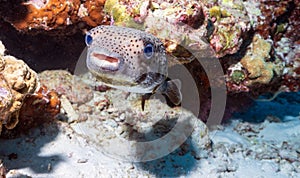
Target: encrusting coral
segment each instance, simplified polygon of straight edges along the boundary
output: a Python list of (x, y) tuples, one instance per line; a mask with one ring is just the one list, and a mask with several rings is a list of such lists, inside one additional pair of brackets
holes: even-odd
[(212, 35), (208, 38), (210, 38), (210, 43), (216, 53), (217, 57), (222, 57), (228, 54), (232, 54), (236, 53), (239, 49), (244, 40), (243, 37), (249, 31), (251, 26), (250, 23), (250, 19), (248, 15), (247, 16), (247, 11), (242, 1), (238, 0), (233, 0), (229, 1), (219, 1), (218, 6), (214, 6), (209, 9), (209, 17), (214, 25), (214, 29)]
[(249, 80), (247, 81), (246, 85), (251, 85), (255, 83), (268, 84), (271, 80), (273, 78), (274, 72), (273, 73), (274, 67), (275, 67), (273, 63), (266, 61), (270, 58), (269, 54), (271, 49), (271, 44), (268, 42), (262, 39), (258, 36), (255, 36), (253, 40), (252, 46), (251, 48), (246, 55), (242, 58), (240, 62), (245, 69), (247, 70), (248, 74), (248, 76), (247, 76)]
[(282, 75), (283, 69), (283, 64), (279, 61), (271, 61), (270, 53), (271, 51), (271, 44), (269, 41), (265, 40), (258, 34), (254, 36), (251, 44), (247, 50), (245, 56), (237, 63), (232, 65), (228, 68), (227, 77), (227, 85), (231, 91), (240, 92), (249, 92), (249, 87), (259, 84), (269, 84), (273, 80), (275, 75)]
[[(88, 0), (83, 2), (79, 0), (70, 1), (58, 0), (50, 0), (46, 1), (36, 0), (30, 0), (19, 5), (15, 5), (21, 2), (12, 2), (14, 5), (7, 3), (2, 3), (3, 8), (9, 8), (16, 12), (18, 17), (15, 17), (15, 15), (9, 16), (6, 14), (1, 14), (5, 20), (11, 22), (15, 28), (21, 31), (29, 31), (34, 29), (39, 30), (47, 30), (47, 31), (55, 29), (66, 29), (66, 27), (73, 25), (77, 26), (81, 28), (86, 25), (80, 24), (81, 21), (90, 26), (96, 26), (105, 23), (107, 19), (103, 11), (105, 0)], [(75, 30), (66, 30), (65, 33), (73, 33)]]
[(27, 131), (33, 127), (44, 124), (44, 123), (51, 122), (60, 111), (60, 105), (61, 105), (58, 93), (54, 90), (50, 90), (46, 87), (42, 86), (38, 91), (33, 94), (27, 95), (25, 96), (22, 107), (21, 106), (19, 117), (19, 122), (15, 129), (21, 132)]

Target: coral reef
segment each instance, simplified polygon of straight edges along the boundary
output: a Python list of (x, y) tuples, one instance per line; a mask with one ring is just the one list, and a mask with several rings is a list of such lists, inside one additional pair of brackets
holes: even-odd
[(282, 19), (283, 18), (290, 13), (293, 8), (292, 6), (296, 5), (297, 6), (293, 0), (287, 0), (275, 2), (273, 1), (261, 0), (259, 6), (261, 12), (261, 16), (258, 17), (257, 25), (256, 29), (259, 34), (264, 38), (269, 38), (267, 37), (271, 36), (275, 37), (274, 40), (276, 40), (275, 36), (277, 36), (284, 31), (286, 27), (287, 29), (287, 22)]
[(24, 97), (22, 106), (19, 111), (18, 119), (18, 123), (12, 129), (8, 129), (4, 128), (1, 135), (1, 138), (14, 138), (20, 136), (20, 134), (25, 134), (29, 132), (32, 128), (43, 125), (43, 124), (53, 122), (58, 114), (60, 113), (61, 106), (61, 101), (56, 91), (52, 90), (48, 90), (47, 87), (43, 86), (39, 88), (39, 90), (32, 94), (28, 94)]
[[(101, 24), (117, 25), (137, 28), (153, 34), (162, 40), (166, 48), (171, 66), (183, 62), (195, 79), (199, 89), (204, 108), (210, 104), (209, 94), (210, 84), (203, 69), (193, 65), (194, 58), (203, 59), (219, 60), (226, 76), (226, 83), (228, 88), (229, 98), (239, 93), (248, 92), (251, 97), (267, 92), (296, 91), (300, 90), (300, 63), (299, 54), (300, 48), (298, 31), (300, 22), (299, 17), (299, 0), (286, 0), (278, 2), (262, 0), (228, 0), (182, 1), (178, 0), (170, 1), (152, 0), (154, 1), (119, 0), (59, 1), (52, 0), (46, 1), (33, 0), (23, 3), (17, 1), (1, 2), (0, 12), (1, 18), (10, 23), (20, 31), (26, 33), (21, 35), (14, 33), (12, 39), (21, 39), (18, 44), (12, 43), (10, 51), (22, 51), (18, 53), (24, 55), (22, 45), (30, 57), (35, 53), (42, 53), (30, 61), (33, 66), (40, 62), (41, 69), (66, 68), (72, 71), (80, 52), (84, 47), (79, 42), (84, 40), (82, 35), (74, 32)], [(83, 87), (84, 95), (67, 92), (80, 87), (66, 80), (66, 85), (57, 84), (47, 88), (55, 88), (60, 94), (64, 95), (71, 104), (75, 103), (79, 105), (91, 99), (91, 92)], [(45, 35), (40, 41), (35, 38), (34, 43), (39, 45), (32, 46), (30, 40), (35, 31), (34, 29), (38, 30), (41, 34)], [(11, 33), (6, 23), (3, 27), (4, 34), (0, 38), (8, 39)], [(59, 60), (51, 65), (47, 62), (65, 58), (66, 64), (60, 67), (63, 61)], [(45, 54), (51, 51), (61, 50), (59, 54), (51, 53), (50, 57)], [(201, 114), (206, 116), (209, 109), (205, 109)], [(44, 76), (46, 85), (51, 82)], [(62, 77), (53, 75), (52, 80)], [(71, 54), (64, 58), (60, 54)], [(57, 48), (48, 48), (51, 46), (57, 46)], [(8, 98), (11, 95), (4, 93)], [(55, 38), (50, 38), (50, 34)], [(13, 48), (18, 45), (18, 49)], [(3, 83), (3, 88), (7, 87)], [(56, 38), (60, 36), (65, 38)], [(47, 43), (43, 41), (52, 41)]]
[(38, 78), (36, 73), (29, 68), (22, 60), (19, 60), (12, 56), (4, 55), (5, 49), (1, 41), (0, 46), (1, 49), (0, 54), (0, 65), (1, 63), (0, 70), (0, 96), (1, 100), (0, 105), (0, 125), (4, 125), (7, 129), (11, 129), (15, 127), (18, 123), (19, 111), (22, 105), (24, 97), (28, 94), (34, 93), (39, 86)]
[(116, 25), (120, 25), (135, 28), (142, 28), (141, 24), (146, 16), (149, 5), (149, 1), (139, 1), (131, 0), (127, 1), (111, 0), (106, 0), (104, 8), (104, 11), (111, 16), (112, 20), (112, 22)]
[(261, 16), (256, 18), (258, 19), (255, 27), (256, 33), (258, 33), (265, 39), (272, 41), (271, 62), (276, 65), (281, 67), (281, 72), (277, 73), (277, 77), (281, 84), (278, 90), (289, 91), (299, 91), (299, 74), (297, 74), (297, 70), (299, 67), (299, 61), (300, 47), (299, 42), (300, 36), (298, 32), (300, 21), (299, 17), (300, 7), (298, 6), (299, 2), (298, 0), (295, 1), (291, 0), (287, 0), (278, 2), (268, 1), (260, 1), (259, 8), (261, 12)]

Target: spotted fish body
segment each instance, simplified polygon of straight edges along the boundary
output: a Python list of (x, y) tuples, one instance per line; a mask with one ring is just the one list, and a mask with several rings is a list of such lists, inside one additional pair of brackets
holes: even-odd
[(179, 104), (181, 101), (181, 94), (176, 84), (166, 81), (168, 73), (168, 65), (164, 47), (162, 42), (154, 36), (145, 32), (138, 30), (124, 27), (110, 26), (98, 26), (87, 32), (85, 40), (88, 47), (87, 54), (87, 66), (91, 73), (95, 75), (100, 80), (110, 87), (120, 89), (128, 92), (143, 93), (145, 94), (159, 91), (169, 97), (175, 105)]

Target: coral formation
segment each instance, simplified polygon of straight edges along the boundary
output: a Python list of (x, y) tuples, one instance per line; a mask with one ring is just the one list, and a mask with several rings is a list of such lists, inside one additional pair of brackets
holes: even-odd
[(36, 73), (32, 70), (21, 60), (16, 59), (15, 57), (6, 55), (4, 54), (5, 48), (1, 41), (0, 46), (0, 115), (0, 134), (2, 130), (2, 125), (5, 126), (5, 131), (13, 129), (15, 133), (16, 132), (20, 133), (26, 131), (32, 127), (36, 126), (51, 120), (60, 112), (60, 100), (57, 93), (53, 90), (49, 90), (45, 87), (40, 87), (40, 82)]
[[(105, 12), (110, 15), (113, 20), (114, 25), (118, 25), (125, 26), (135, 28), (142, 28), (141, 24), (147, 14), (147, 12), (149, 5), (149, 1), (139, 1), (131, 0), (124, 2), (126, 1), (112, 0), (106, 0), (104, 8)], [(146, 14), (142, 13), (146, 12)]]
[(282, 72), (282, 65), (279, 61), (279, 64), (270, 61), (271, 44), (267, 41), (263, 39), (258, 35), (255, 35), (253, 39), (252, 43), (247, 51), (246, 55), (237, 63), (228, 68), (228, 73), (227, 84), (231, 91), (249, 91), (249, 87), (256, 84), (268, 84), (273, 78), (275, 74), (279, 76)]
[(234, 0), (230, 1), (219, 1), (218, 6), (214, 6), (209, 9), (209, 17), (213, 23), (214, 29), (212, 35), (208, 38), (210, 38), (210, 43), (213, 48), (217, 54), (217, 57), (222, 57), (228, 54), (233, 54), (237, 52), (243, 42), (243, 37), (250, 29), (250, 20), (247, 14), (246, 8), (244, 8), (242, 1), (238, 0)]
[(47, 88), (43, 86), (36, 92), (34, 94), (26, 95), (24, 99), (24, 103), (20, 109), (19, 122), (15, 129), (13, 129), (22, 132), (27, 131), (31, 128), (40, 125), (44, 123), (51, 122), (60, 111), (60, 100), (58, 95), (56, 91), (52, 90), (48, 90)]
[(273, 77), (273, 69), (274, 67), (272, 63), (265, 62), (265, 60), (259, 56), (249, 57), (251, 56), (245, 56), (241, 61), (241, 63), (248, 72), (249, 73), (248, 78), (250, 79), (247, 83), (246, 85), (251, 85), (256, 83), (267, 84), (270, 82)]
[(1, 47), (0, 56), (0, 92), (1, 101), (0, 106), (0, 125), (4, 125), (7, 129), (11, 129), (15, 127), (18, 122), (19, 112), (23, 102), (24, 97), (28, 94), (34, 93), (34, 92), (39, 86), (39, 82), (36, 73), (32, 70), (21, 60), (19, 60), (12, 56), (4, 55), (4, 47), (1, 41), (0, 45)]
[(72, 1), (54, 0), (43, 1), (37, 0), (31, 0), (26, 2), (8, 2), (1, 4), (2, 8), (11, 8), (15, 12), (17, 12), (18, 16), (14, 15), (10, 16), (2, 11), (1, 16), (3, 16), (5, 20), (13, 24), (16, 29), (23, 31), (29, 31), (33, 29), (51, 30), (54, 29), (64, 29), (68, 26), (72, 25), (76, 25), (80, 28), (82, 28), (82, 24), (79, 22), (84, 22), (90, 26), (96, 26), (100, 24), (104, 24), (108, 21), (103, 11), (103, 7), (106, 0), (89, 0), (84, 2), (77, 0)]
[[(86, 23), (90, 26), (94, 27), (101, 24), (107, 24), (109, 23), (109, 19), (105, 14), (103, 10), (104, 4), (105, 4), (105, 0), (88, 0), (81, 4), (80, 3), (81, 10), (80, 8), (77, 15), (82, 19), (80, 20)], [(83, 12), (83, 16), (82, 14), (81, 12)]]
[(279, 1), (277, 2), (273, 1), (261, 0), (259, 6), (261, 12), (261, 16), (258, 19), (256, 30), (263, 38), (267, 38), (270, 36), (274, 36), (278, 35), (283, 31), (285, 31), (285, 23), (282, 18), (284, 18), (285, 14), (290, 13), (293, 7), (291, 7), (297, 4), (294, 4), (293, 0), (289, 0)]
[(256, 83), (267, 84), (270, 82), (273, 77), (274, 64), (270, 62), (267, 62), (270, 58), (269, 54), (271, 49), (271, 44), (256, 35), (253, 40), (252, 45), (245, 56), (242, 58), (240, 62), (245, 69), (246, 69), (248, 73), (247, 78), (249, 79), (246, 83), (248, 86)]
[(0, 110), (1, 116), (0, 131), (1, 133), (2, 127), (2, 122), (8, 118), (11, 113), (7, 111), (9, 111), (13, 104), (13, 95), (11, 90), (9, 86), (8, 85), (7, 81), (5, 79), (1, 73), (0, 78)]
[(153, 34), (162, 40), (166, 48), (166, 50), (169, 55), (171, 62), (176, 62), (180, 61), (182, 63), (191, 62), (195, 56), (198, 57), (209, 56), (209, 50), (207, 50), (209, 46), (207, 42), (203, 37), (206, 36), (207, 29), (206, 31), (207, 18), (204, 13), (203, 5), (197, 1), (190, 1), (186, 2), (180, 1), (165, 2), (159, 1), (151, 1), (150, 7), (154, 10), (152, 11), (148, 11), (148, 15), (145, 19), (144, 25), (145, 31)]

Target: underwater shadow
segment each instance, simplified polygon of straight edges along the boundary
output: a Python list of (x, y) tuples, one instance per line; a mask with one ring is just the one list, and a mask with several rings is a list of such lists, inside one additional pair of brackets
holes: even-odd
[[(176, 149), (172, 152), (160, 158), (153, 160), (144, 162), (140, 162), (134, 163), (137, 167), (144, 170), (157, 177), (177, 177), (186, 175), (196, 167), (197, 163), (197, 159), (194, 153), (198, 152), (193, 144), (190, 136), (186, 134), (187, 140)], [(137, 139), (137, 141), (151, 141), (162, 137), (170, 131), (176, 124), (177, 120), (168, 120), (170, 121), (162, 120), (155, 124), (150, 131), (146, 132), (143, 138), (147, 138), (147, 140)], [(168, 147), (173, 144), (172, 139), (158, 146), (164, 147)], [(145, 147), (137, 147), (137, 153), (143, 151), (147, 155)], [(188, 128), (193, 128), (193, 126), (189, 125)]]
[(260, 97), (256, 100), (255, 99), (253, 104), (250, 108), (243, 112), (236, 113), (234, 114), (234, 118), (244, 119), (242, 120), (244, 121), (256, 123), (264, 122), (265, 119), (269, 116), (273, 116), (277, 118), (282, 121), (287, 121), (289, 116), (295, 117), (299, 116), (300, 108), (300, 92), (292, 92), (288, 93), (282, 93), (278, 94), (278, 96), (270, 101), (268, 100), (273, 97), (274, 94), (267, 94)]
[[(190, 172), (196, 167), (197, 161), (193, 156), (191, 153), (192, 153), (194, 149), (193, 145), (187, 142), (173, 152), (168, 155), (153, 161), (143, 162), (137, 163), (137, 167), (147, 171), (157, 177), (178, 177), (186, 175)], [(188, 153), (184, 153), (187, 146), (188, 148)]]
[(11, 55), (23, 60), (30, 67), (37, 72), (54, 69), (67, 69), (73, 72), (79, 57), (85, 46), (84, 39), (84, 35), (80, 32), (75, 33), (70, 35), (67, 35), (59, 31), (45, 31), (42, 33), (32, 34), (22, 33), (17, 30), (9, 23), (0, 18), (0, 41), (5, 45), (6, 49), (6, 54)]
[(22, 22), (26, 17), (28, 13), (28, 11), (27, 7), (23, 5), (24, 1), (22, 0), (11, 0), (7, 1), (0, 1), (0, 18), (4, 18), (4, 19), (15, 23)]
[(29, 134), (23, 135), (17, 138), (13, 139), (6, 139), (0, 138), (0, 158), (4, 163), (5, 166), (8, 170), (29, 168), (31, 170), (35, 173), (51, 173), (55, 168), (58, 164), (64, 160), (61, 155), (54, 154), (54, 155), (41, 156), (40, 154), (42, 149), (45, 145), (50, 143), (54, 141), (57, 136), (59, 132), (58, 124), (52, 123), (51, 124), (44, 126), (48, 128), (45, 128), (42, 126), (31, 130)]
[[(71, 26), (64, 29), (53, 30), (31, 29), (32, 30), (25, 29), (20, 31), (15, 28), (13, 24), (19, 24), (19, 26), (23, 26), (29, 13), (30, 9), (24, 4), (25, 0), (7, 0), (5, 1), (0, 1), (0, 39), (6, 48), (6, 54), (11, 55), (23, 60), (33, 69), (38, 72), (45, 70), (56, 69), (68, 69), (69, 71), (73, 71), (76, 63), (81, 52), (85, 47), (84, 36), (81, 31), (75, 28), (76, 26)], [(35, 1), (35, 3), (43, 3), (47, 1)]]

